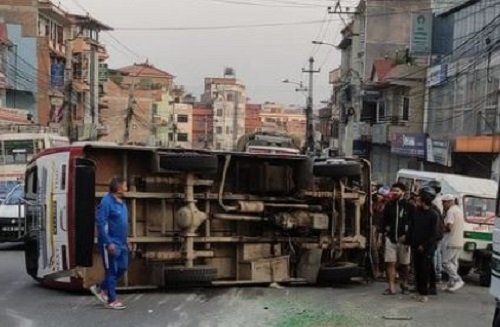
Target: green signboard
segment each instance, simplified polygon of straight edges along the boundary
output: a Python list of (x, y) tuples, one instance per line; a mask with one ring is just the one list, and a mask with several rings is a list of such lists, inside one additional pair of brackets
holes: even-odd
[(100, 63), (99, 66), (99, 80), (100, 82), (104, 82), (107, 81), (108, 77), (108, 65), (106, 64)]
[(412, 54), (430, 54), (431, 50), (432, 40), (432, 13), (413, 13), (412, 18), (411, 48), (410, 49)]

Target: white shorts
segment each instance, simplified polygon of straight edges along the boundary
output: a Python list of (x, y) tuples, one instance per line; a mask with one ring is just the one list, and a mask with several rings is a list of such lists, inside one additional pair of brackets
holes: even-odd
[(386, 237), (385, 244), (385, 249), (384, 254), (385, 258), (385, 262), (392, 263), (397, 263), (403, 265), (409, 265), (411, 260), (410, 247), (406, 245), (402, 244), (395, 244), (391, 242), (389, 238)]

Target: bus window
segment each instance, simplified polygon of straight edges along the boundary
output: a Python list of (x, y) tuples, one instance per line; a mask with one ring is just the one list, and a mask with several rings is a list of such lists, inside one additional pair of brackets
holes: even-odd
[(33, 140), (4, 140), (4, 147), (5, 151), (4, 155), (4, 159), (5, 164), (23, 164), (28, 162), (32, 157), (34, 153), (34, 147)]
[(475, 224), (486, 224), (493, 225), (495, 216), (495, 199), (482, 198), (476, 197), (466, 196), (463, 201), (463, 205), (465, 216), (465, 220), (470, 223)]

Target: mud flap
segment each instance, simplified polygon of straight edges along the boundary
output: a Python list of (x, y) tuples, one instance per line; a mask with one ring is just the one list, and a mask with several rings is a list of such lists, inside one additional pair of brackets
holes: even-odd
[(297, 268), (297, 277), (305, 279), (308, 283), (315, 284), (317, 281), (318, 276), (321, 264), (321, 260), (323, 249), (312, 249), (310, 250), (305, 250), (302, 254), (299, 261)]

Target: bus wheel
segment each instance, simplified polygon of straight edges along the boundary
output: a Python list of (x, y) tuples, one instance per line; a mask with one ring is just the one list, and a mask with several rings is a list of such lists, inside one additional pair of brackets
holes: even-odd
[(360, 164), (356, 162), (342, 161), (329, 161), (325, 162), (316, 163), (313, 168), (313, 172), (315, 176), (322, 177), (338, 178), (347, 177), (351, 177), (360, 176), (362, 173), (362, 168)]
[(218, 164), (218, 160), (216, 156), (208, 154), (198, 153), (170, 153), (166, 152), (158, 154), (158, 164), (160, 172), (167, 172), (172, 171), (192, 173), (199, 173), (214, 174), (217, 172)]
[(209, 266), (196, 266), (189, 268), (182, 266), (166, 266), (164, 270), (165, 283), (170, 285), (180, 283), (209, 283), (213, 281), (217, 278), (217, 269)]

